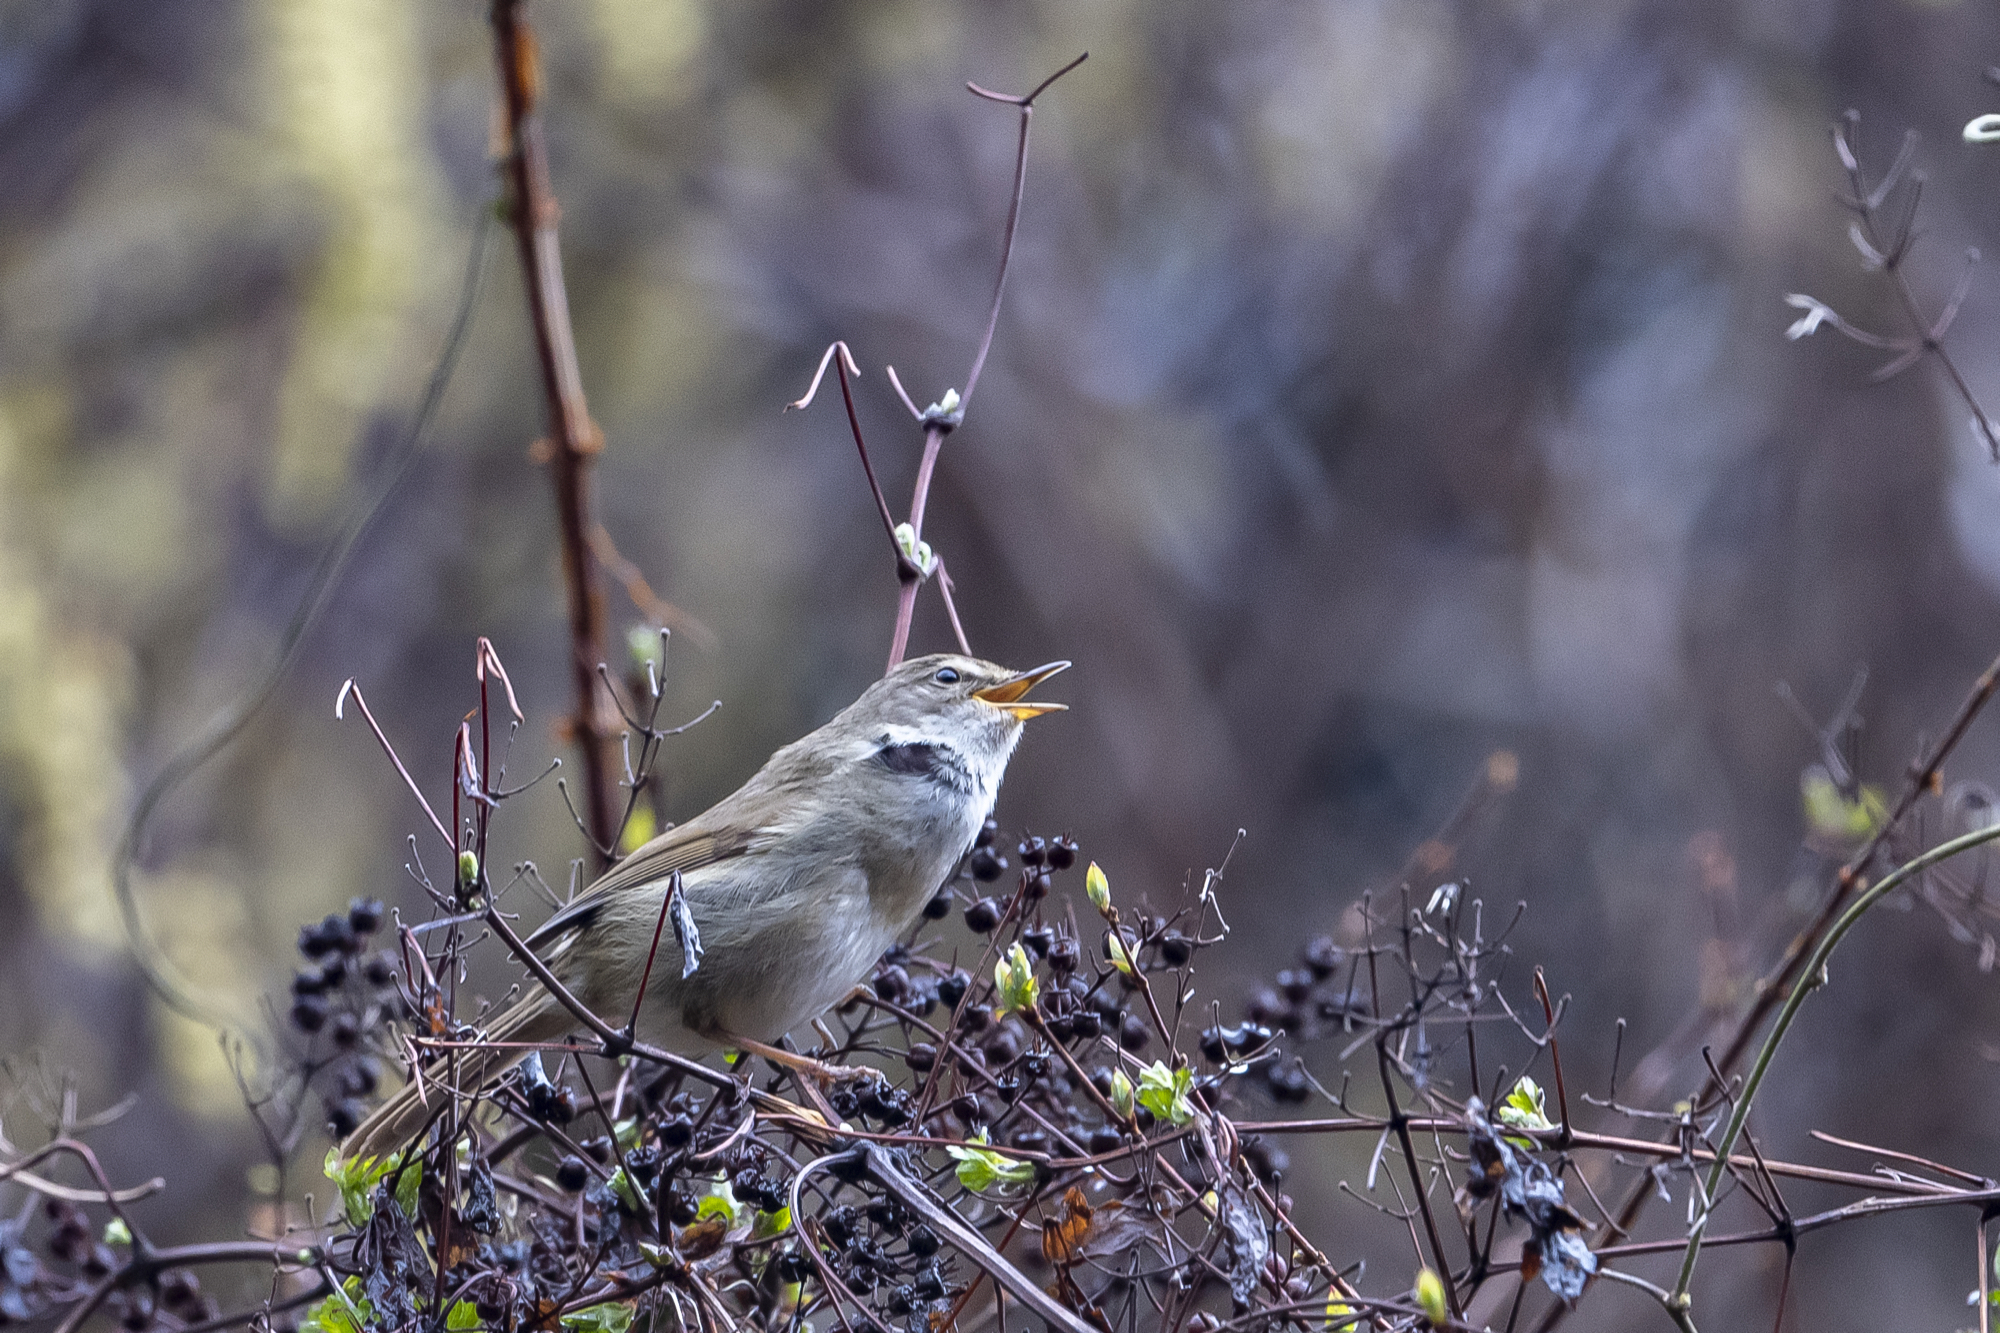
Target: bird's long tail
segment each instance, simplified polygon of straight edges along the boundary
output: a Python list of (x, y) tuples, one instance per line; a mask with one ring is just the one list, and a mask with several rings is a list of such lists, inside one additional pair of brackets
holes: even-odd
[(547, 992), (538, 988), (484, 1026), (484, 1040), (505, 1045), (469, 1047), (456, 1052), (456, 1064), (440, 1060), (414, 1078), (378, 1107), (340, 1145), (340, 1159), (350, 1161), (394, 1153), (407, 1146), (454, 1088), (461, 1095), (471, 1095), (526, 1058), (530, 1052), (519, 1044), (553, 1039), (569, 1026), (569, 1013)]

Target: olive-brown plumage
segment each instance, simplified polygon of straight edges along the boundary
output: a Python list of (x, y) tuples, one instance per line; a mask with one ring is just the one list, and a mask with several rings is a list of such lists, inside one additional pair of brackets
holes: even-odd
[[(912, 924), (967, 850), (990, 809), (1026, 719), (1063, 706), (1025, 700), (1026, 691), (1068, 663), (1018, 673), (969, 657), (939, 654), (902, 662), (821, 728), (778, 751), (738, 791), (635, 851), (549, 919), (526, 941), (572, 993), (602, 1019), (618, 1025), (630, 1014), (672, 876), (677, 871), (702, 947), (697, 968), (687, 976), (673, 930), (662, 933), (637, 1025), (638, 1039), (691, 1056), (737, 1041), (771, 1042), (840, 1000), (887, 946)], [(372, 1156), (402, 1148), (429, 1114), (413, 1082), (384, 1103), (342, 1145), (343, 1157)], [(484, 1028), (492, 1042), (550, 1042), (579, 1024), (538, 982)], [(470, 1092), (524, 1056), (518, 1046), (462, 1052), (456, 1081)]]

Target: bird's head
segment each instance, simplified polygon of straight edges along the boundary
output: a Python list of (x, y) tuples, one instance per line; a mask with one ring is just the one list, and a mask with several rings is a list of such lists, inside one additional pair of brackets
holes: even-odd
[(1027, 700), (1026, 696), (1037, 684), (1070, 666), (1068, 661), (1057, 661), (1023, 672), (960, 654), (934, 654), (903, 661), (867, 690), (850, 711), (865, 716), (869, 725), (887, 726), (902, 734), (921, 735), (969, 753), (987, 750), (1010, 750), (1026, 720), (1067, 707), (1059, 703)]

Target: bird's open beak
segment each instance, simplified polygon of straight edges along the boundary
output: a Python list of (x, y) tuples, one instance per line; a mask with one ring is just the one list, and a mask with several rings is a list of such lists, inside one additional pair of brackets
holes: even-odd
[(1018, 719), (1027, 720), (1050, 712), (1066, 710), (1067, 705), (1053, 702), (1023, 702), (1023, 697), (1038, 683), (1066, 669), (1072, 664), (1068, 661), (1056, 661), (1021, 673), (973, 692), (971, 697), (1004, 709)]

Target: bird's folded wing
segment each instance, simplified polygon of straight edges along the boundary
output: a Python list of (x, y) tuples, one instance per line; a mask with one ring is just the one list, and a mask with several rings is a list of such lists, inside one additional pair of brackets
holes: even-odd
[(748, 852), (765, 830), (738, 828), (706, 828), (693, 821), (664, 833), (625, 858), (536, 929), (524, 942), (532, 949), (589, 923), (612, 894), (664, 880), (676, 871), (684, 873)]

